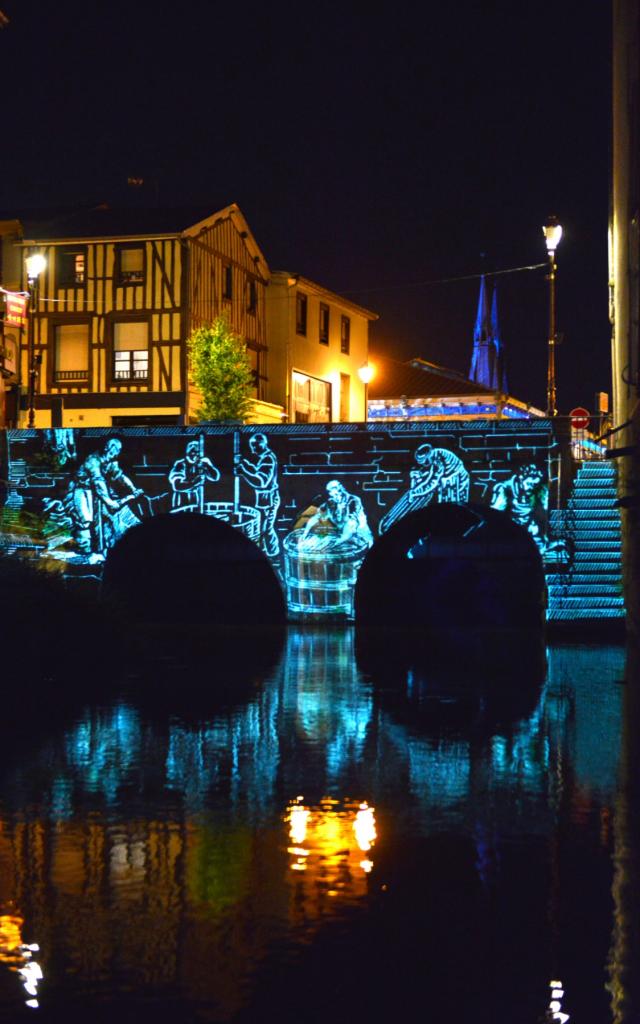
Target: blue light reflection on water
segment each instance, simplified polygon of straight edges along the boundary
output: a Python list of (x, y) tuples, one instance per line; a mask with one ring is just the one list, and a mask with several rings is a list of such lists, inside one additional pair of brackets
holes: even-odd
[[(281, 662), (249, 700), (230, 708), (185, 713), (178, 700), (169, 714), (154, 712), (153, 702), (132, 697), (88, 708), (67, 731), (10, 772), (0, 794), (0, 916), (9, 907), (24, 918), (23, 941), (40, 940), (44, 976), (40, 999), (60, 1000), (67, 1008), (78, 993), (134, 991), (181, 984), (181, 1013), (186, 1021), (196, 1005), (205, 1019), (260, 1019), (260, 992), (269, 992), (275, 983), (264, 976), (265, 956), (296, 964), (329, 924), (371, 929), (380, 957), (380, 915), (387, 915), (397, 931), (398, 917), (413, 918), (400, 893), (412, 891), (427, 928), (442, 928), (445, 897), (414, 872), (412, 857), (425, 858), (431, 872), (447, 878), (457, 865), (461, 873), (453, 888), (491, 935), (499, 906), (536, 937), (538, 959), (553, 970), (560, 948), (571, 950), (570, 927), (559, 937), (555, 918), (546, 933), (538, 910), (529, 909), (525, 882), (519, 882), (520, 905), (504, 910), (516, 863), (528, 866), (531, 890), (546, 906), (546, 919), (563, 917), (548, 876), (559, 829), (582, 828), (571, 850), (589, 848), (581, 866), (600, 918), (609, 901), (611, 837), (593, 834), (593, 823), (611, 818), (616, 798), (625, 654), (619, 647), (550, 647), (547, 678), (532, 688), (530, 713), (498, 723), (460, 717), (444, 726), (433, 713), (421, 718), (419, 688), (407, 675), (398, 680), (392, 702), (373, 674), (365, 677), (357, 670), (351, 632), (291, 632)], [(529, 976), (520, 968), (514, 975), (531, 990), (520, 993), (522, 1011), (541, 1013), (534, 982), (547, 983), (534, 956)], [(356, 821), (364, 806), (375, 818), (376, 840), (367, 852), (358, 844)], [(287, 823), (296, 800), (305, 812), (306, 831), (292, 840)], [(460, 906), (449, 908), (450, 928), (462, 944), (464, 914)], [(482, 919), (472, 878), (495, 901)], [(604, 978), (605, 932), (590, 953)], [(360, 947), (347, 930), (335, 941), (349, 949)], [(508, 966), (499, 962), (502, 938), (494, 938), (498, 975)], [(189, 949), (189, 958), (178, 956), (177, 934)], [(435, 971), (439, 951), (428, 945)], [(219, 968), (206, 967), (215, 952)]]

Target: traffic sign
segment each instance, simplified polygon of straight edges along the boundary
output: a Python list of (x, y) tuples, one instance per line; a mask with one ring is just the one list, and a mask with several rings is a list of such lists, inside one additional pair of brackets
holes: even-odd
[(577, 430), (586, 429), (589, 425), (591, 415), (588, 410), (582, 407), (576, 407), (569, 413), (572, 428)]

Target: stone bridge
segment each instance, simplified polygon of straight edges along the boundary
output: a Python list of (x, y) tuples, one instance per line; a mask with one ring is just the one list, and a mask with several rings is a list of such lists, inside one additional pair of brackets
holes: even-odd
[[(555, 421), (500, 421), (340, 424), (110, 428), (7, 431), (0, 433), (0, 550), (70, 577), (98, 580), (135, 548), (134, 538), (156, 537), (141, 562), (156, 579), (174, 535), (174, 562), (190, 562), (184, 545), (196, 545), (196, 562), (206, 563), (210, 590), (218, 578), (215, 551), (238, 549), (238, 560), (259, 562), (277, 580), (290, 620), (352, 619), (358, 608), (358, 577), (362, 564), (374, 565), (382, 543), (403, 562), (386, 594), (394, 607), (415, 584), (421, 566), (439, 558), (448, 574), (436, 573), (427, 590), (431, 608), (452, 593), (451, 564), (458, 565), (457, 583), (467, 617), (484, 591), (460, 565), (488, 565), (502, 543), (501, 561), (513, 570), (502, 578), (512, 594), (518, 591), (517, 566), (544, 571), (548, 587), (548, 618), (621, 617), (619, 537), (612, 466), (600, 461), (581, 465), (572, 456), (570, 438)], [(216, 535), (207, 543), (193, 513), (216, 525)], [(392, 541), (402, 531), (402, 552)], [(578, 492), (583, 477), (583, 507)]]

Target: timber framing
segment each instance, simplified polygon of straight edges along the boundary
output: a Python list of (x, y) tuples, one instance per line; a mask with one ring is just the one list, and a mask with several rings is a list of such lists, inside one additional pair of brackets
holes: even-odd
[[(36, 307), (32, 311), (33, 353), (38, 371), (36, 411), (56, 407), (94, 409), (96, 424), (109, 425), (108, 409), (122, 409), (125, 396), (130, 407), (161, 408), (178, 406), (184, 422), (188, 422), (197, 397), (189, 386), (187, 340), (192, 330), (225, 314), (233, 330), (245, 339), (254, 367), (256, 400), (263, 400), (268, 377), (265, 290), (269, 280), (269, 267), (236, 203), (208, 215), (181, 219), (179, 211), (164, 212), (172, 230), (162, 229), (163, 211), (157, 211), (157, 225), (153, 226), (153, 211), (145, 211), (136, 225), (136, 211), (110, 211), (106, 206), (93, 209), (84, 218), (77, 212), (42, 225), (18, 220), (10, 222), (20, 227), (18, 246), (25, 256), (34, 251), (44, 254), (47, 264), (39, 282)], [(20, 366), (22, 383), (28, 380), (28, 338), (23, 338)], [(87, 356), (80, 332), (62, 328), (86, 326)], [(76, 349), (67, 348), (63, 358), (59, 346), (71, 345), (75, 337)], [(78, 270), (70, 262), (74, 251), (79, 254)], [(38, 417), (36, 426), (50, 426), (46, 419)], [(70, 365), (75, 358), (84, 365)]]

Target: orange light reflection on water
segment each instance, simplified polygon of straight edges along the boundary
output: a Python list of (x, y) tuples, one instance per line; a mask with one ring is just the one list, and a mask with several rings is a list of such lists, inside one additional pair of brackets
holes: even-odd
[(291, 871), (305, 874), (304, 892), (297, 891), (297, 897), (307, 904), (306, 913), (311, 916), (322, 913), (321, 903), (324, 897), (341, 898), (348, 901), (364, 897), (367, 892), (366, 876), (372, 871), (373, 862), (369, 854), (377, 838), (375, 811), (367, 802), (355, 803), (326, 798), (314, 807), (304, 804), (304, 797), (298, 797), (288, 805), (284, 820), (288, 825), (290, 844), (287, 848), (290, 859), (289, 866)]
[(43, 979), (43, 973), (39, 963), (33, 959), (33, 953), (39, 951), (39, 946), (35, 944), (25, 944), (22, 939), (23, 918), (15, 914), (0, 915), (0, 962), (6, 964), (10, 970), (18, 974), (28, 997), (25, 1001), (30, 1008), (38, 1008), (37, 991), (39, 982)]

